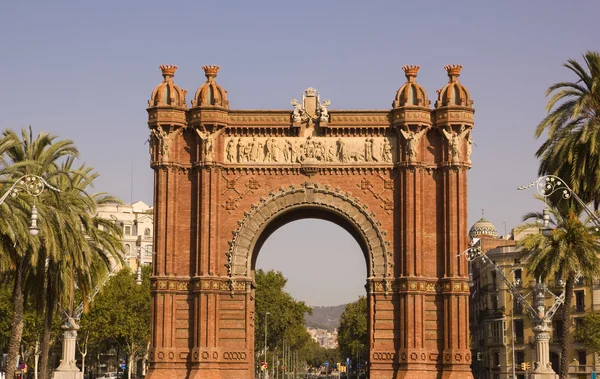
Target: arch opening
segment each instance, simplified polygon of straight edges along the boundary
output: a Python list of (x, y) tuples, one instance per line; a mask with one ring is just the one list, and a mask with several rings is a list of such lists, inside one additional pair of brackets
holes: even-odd
[(267, 240), (275, 233), (283, 227), (300, 220), (307, 220), (312, 219), (326, 221), (336, 225), (349, 233), (360, 248), (365, 260), (364, 262), (365, 272), (368, 276), (369, 259), (367, 243), (356, 228), (356, 227), (339, 215), (331, 211), (311, 206), (305, 206), (281, 214), (277, 216), (266, 225), (256, 242), (253, 249), (251, 263), (251, 269), (253, 273), (256, 268), (256, 263), (261, 250)]

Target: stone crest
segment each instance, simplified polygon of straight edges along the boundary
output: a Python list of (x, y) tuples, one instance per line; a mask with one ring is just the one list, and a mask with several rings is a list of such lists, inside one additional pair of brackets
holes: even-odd
[(318, 123), (325, 124), (329, 122), (328, 106), (332, 103), (328, 100), (320, 101), (320, 95), (315, 88), (310, 87), (304, 91), (302, 95), (302, 101), (298, 102), (297, 98), (290, 101), (294, 108), (292, 115), (292, 120), (294, 125), (298, 125), (302, 123), (308, 123), (309, 126)]

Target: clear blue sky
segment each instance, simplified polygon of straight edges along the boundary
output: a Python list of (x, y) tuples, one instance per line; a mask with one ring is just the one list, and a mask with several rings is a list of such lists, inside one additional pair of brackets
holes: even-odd
[[(133, 165), (133, 200), (152, 201), (152, 174), (149, 168), (147, 116), (145, 109), (152, 89), (161, 81), (159, 64), (175, 64), (180, 67), (174, 80), (192, 93), (204, 82), (202, 64), (220, 64), (219, 83), (228, 90), (232, 109), (291, 109), (289, 101), (311, 85), (332, 102), (331, 109), (388, 109), (404, 79), (401, 67), (408, 63), (422, 66), (418, 80), (435, 101), (435, 90), (448, 81), (443, 66), (452, 62), (464, 65), (461, 81), (470, 88), (476, 107), (472, 170), (469, 174), (469, 223), (481, 217), (481, 208), (503, 235), (505, 221), (509, 231), (526, 211), (542, 209), (531, 192), (519, 192), (515, 188), (536, 179), (537, 163), (533, 154), (541, 142), (533, 138), (534, 128), (545, 114), (545, 89), (554, 82), (574, 79), (562, 65), (569, 57), (579, 59), (585, 50), (600, 50), (597, 25), (599, 1), (457, 1), (400, 1), (244, 2), (154, 1), (55, 1), (1, 2), (0, 7), (0, 129), (28, 126), (74, 140), (84, 161), (101, 172), (96, 188), (131, 201), (131, 171)], [(314, 305), (337, 304), (356, 299), (364, 284), (364, 260), (350, 236), (330, 225), (303, 221), (288, 225), (270, 238), (259, 257), (259, 265), (281, 269), (290, 279), (289, 288), (293, 295)], [(329, 264), (313, 264), (330, 249), (335, 234), (348, 241), (348, 259), (324, 280)], [(309, 234), (322, 243), (310, 248), (284, 242), (292, 235)], [(327, 282), (341, 282), (341, 272), (358, 284), (326, 291)], [(298, 255), (306, 262), (312, 262), (310, 281), (300, 267)]]

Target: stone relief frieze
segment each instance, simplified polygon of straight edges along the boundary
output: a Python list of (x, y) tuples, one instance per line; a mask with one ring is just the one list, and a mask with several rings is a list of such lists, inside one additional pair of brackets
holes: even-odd
[(228, 163), (261, 163), (290, 164), (307, 162), (329, 164), (353, 164), (360, 163), (383, 164), (392, 164), (395, 160), (394, 140), (387, 137), (369, 137), (365, 138), (353, 137), (315, 137), (309, 136), (305, 138), (301, 137), (227, 137), (225, 143), (224, 160)]

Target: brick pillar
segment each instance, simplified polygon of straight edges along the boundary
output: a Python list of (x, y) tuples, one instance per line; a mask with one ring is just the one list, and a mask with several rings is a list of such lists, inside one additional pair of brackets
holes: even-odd
[(445, 276), (442, 280), (442, 289), (444, 300), (444, 342), (443, 359), (444, 369), (442, 378), (472, 378), (470, 367), (471, 359), (469, 327), (468, 321), (469, 309), (469, 293), (467, 263), (465, 258), (457, 256), (468, 247), (466, 204), (466, 168), (455, 165), (448, 164), (443, 171), (445, 212), (444, 223), (445, 239), (444, 244)]

